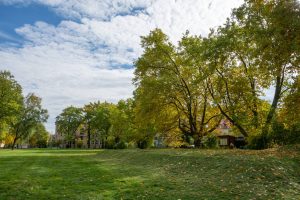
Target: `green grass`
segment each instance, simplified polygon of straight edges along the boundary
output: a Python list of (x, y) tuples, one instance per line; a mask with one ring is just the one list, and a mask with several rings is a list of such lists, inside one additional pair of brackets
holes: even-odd
[(0, 200), (11, 199), (183, 199), (300, 199), (300, 164), (299, 147), (296, 148), (260, 151), (238, 150), (184, 150), (180, 149), (156, 150), (13, 150), (0, 150)]

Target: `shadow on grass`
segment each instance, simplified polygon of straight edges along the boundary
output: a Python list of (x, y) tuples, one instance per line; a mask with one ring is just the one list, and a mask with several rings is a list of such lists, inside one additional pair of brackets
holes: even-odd
[[(51, 150), (38, 150), (24, 151), (16, 150), (18, 151), (8, 152), (4, 155), (0, 155), (0, 199), (116, 199), (125, 195), (122, 193), (134, 192), (133, 196), (136, 197), (139, 187), (151, 177), (152, 171), (145, 171), (141, 168), (133, 166), (126, 166), (119, 163), (114, 159), (106, 157), (102, 158), (97, 157), (103, 152), (98, 150), (91, 150), (87, 151), (77, 150), (59, 150), (55, 151)], [(16, 154), (23, 154), (21, 156)]]
[(48, 150), (33, 150), (0, 152), (0, 199), (133, 199), (230, 199), (234, 198), (243, 199), (255, 198), (260, 199), (272, 198), (277, 199), (285, 198), (292, 199), (299, 197), (299, 186), (300, 182), (299, 171), (299, 160), (283, 159), (269, 156), (233, 154), (229, 151), (161, 150)]

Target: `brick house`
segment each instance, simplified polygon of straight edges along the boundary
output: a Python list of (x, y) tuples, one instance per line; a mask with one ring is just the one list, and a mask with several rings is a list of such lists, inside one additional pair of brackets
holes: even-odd
[(222, 119), (217, 129), (216, 130), (216, 134), (219, 139), (219, 143), (218, 141), (220, 147), (235, 147), (239, 148), (245, 145), (246, 144), (245, 139), (245, 138), (243, 135), (234, 133), (232, 129), (232, 125), (228, 120), (224, 119)]

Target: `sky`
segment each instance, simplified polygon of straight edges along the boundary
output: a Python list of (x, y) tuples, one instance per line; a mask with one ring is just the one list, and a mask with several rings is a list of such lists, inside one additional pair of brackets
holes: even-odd
[(143, 50), (140, 46), (140, 36), (145, 36), (153, 29), (160, 28), (168, 35), (171, 41), (175, 44), (188, 29), (191, 34), (206, 36), (210, 29), (223, 24), (230, 15), (232, 9), (242, 4), (242, 0), (0, 0), (0, 70), (8, 70), (14, 75), (16, 80), (22, 85), (24, 95), (33, 92), (42, 98), (43, 107), (48, 109), (50, 116), (46, 126), (47, 130), (54, 134), (55, 128), (55, 118), (66, 106), (82, 106), (87, 103), (100, 100), (116, 103), (118, 100), (132, 97), (133, 88), (132, 81), (134, 69), (133, 62), (142, 54)]

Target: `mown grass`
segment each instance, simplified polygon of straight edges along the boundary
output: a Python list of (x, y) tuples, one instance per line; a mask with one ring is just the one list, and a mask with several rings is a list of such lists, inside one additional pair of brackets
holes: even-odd
[(300, 199), (300, 152), (299, 147), (292, 148), (260, 151), (238, 150), (184, 150), (180, 149), (152, 150), (13, 150), (0, 150), (0, 200), (11, 199), (183, 199), (249, 199)]

